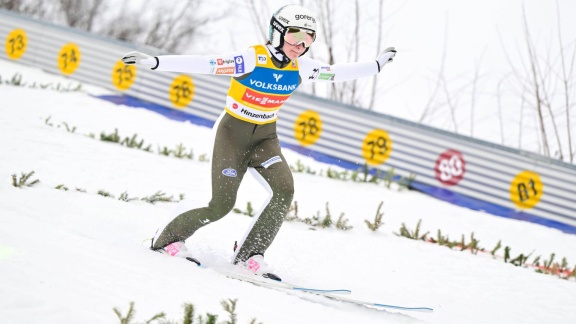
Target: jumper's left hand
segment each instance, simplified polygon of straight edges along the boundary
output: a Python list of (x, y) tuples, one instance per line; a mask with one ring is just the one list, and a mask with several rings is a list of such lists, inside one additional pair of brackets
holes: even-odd
[(154, 57), (151, 56), (147, 54), (136, 51), (132, 51), (132, 52), (127, 53), (122, 59), (123, 62), (128, 65), (132, 65), (134, 64), (139, 65), (143, 65), (149, 68), (154, 69), (158, 64), (158, 60)]
[(385, 65), (390, 62), (392, 62), (396, 54), (396, 51), (394, 47), (389, 47), (383, 51), (377, 58), (376, 60), (378, 64), (379, 72), (381, 71), (384, 66)]

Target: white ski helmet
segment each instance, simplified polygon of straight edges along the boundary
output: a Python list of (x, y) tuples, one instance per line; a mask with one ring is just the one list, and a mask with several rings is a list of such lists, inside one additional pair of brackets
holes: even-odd
[[(314, 14), (304, 7), (297, 5), (287, 5), (282, 7), (274, 13), (270, 21), (268, 41), (277, 49), (281, 49), (284, 44), (284, 38), (289, 27), (292, 27), (309, 31), (314, 32), (314, 38), (315, 40), (316, 26), (316, 19)], [(308, 46), (302, 55), (308, 51), (309, 47)]]

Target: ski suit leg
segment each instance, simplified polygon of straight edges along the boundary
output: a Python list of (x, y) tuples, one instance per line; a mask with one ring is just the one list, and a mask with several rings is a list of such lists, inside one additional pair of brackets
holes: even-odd
[(261, 184), (268, 190), (270, 197), (265, 203), (262, 210), (254, 216), (252, 223), (248, 229), (245, 236), (240, 243), (233, 258), (234, 263), (246, 260), (256, 254), (263, 254), (269, 248), (277, 234), (291, 205), (294, 193), (294, 182), (290, 168), (280, 150), (278, 138), (274, 134), (274, 137), (266, 140), (258, 145), (253, 151), (250, 171)]
[(195, 233), (198, 229), (227, 215), (232, 209), (235, 203), (238, 189), (248, 166), (249, 143), (250, 137), (242, 134), (251, 134), (253, 125), (245, 122), (240, 122), (227, 114), (217, 126), (212, 157), (212, 197), (207, 206), (190, 210), (179, 215), (166, 225), (156, 237), (153, 248), (160, 248), (177, 241), (184, 241)]

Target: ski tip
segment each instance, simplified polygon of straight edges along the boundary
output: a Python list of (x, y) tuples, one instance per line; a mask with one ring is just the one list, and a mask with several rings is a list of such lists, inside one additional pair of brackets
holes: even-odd
[(413, 311), (420, 312), (431, 313), (435, 311), (431, 308), (425, 307), (418, 307), (420, 308), (416, 308), (410, 309)]

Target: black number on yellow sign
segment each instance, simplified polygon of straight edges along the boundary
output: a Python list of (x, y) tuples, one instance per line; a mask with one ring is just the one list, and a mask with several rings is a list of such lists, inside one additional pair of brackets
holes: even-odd
[(7, 40), (9, 45), (8, 48), (8, 55), (11, 56), (15, 53), (17, 52), (21, 52), (25, 47), (24, 39), (23, 35), (19, 34), (14, 37)]
[(191, 85), (187, 82), (185, 81), (180, 84), (176, 85), (173, 87), (175, 95), (175, 101), (180, 104), (181, 99), (189, 99), (192, 93), (190, 86)]
[(308, 110), (301, 113), (295, 121), (293, 128), (294, 132), (294, 137), (301, 145), (305, 146), (309, 146), (314, 144), (320, 139), (322, 132), (323, 125), (321, 117), (318, 113), (312, 110)]
[(130, 66), (126, 65), (125, 66), (117, 68), (115, 71), (117, 76), (117, 84), (122, 87), (125, 83), (129, 83), (133, 80), (134, 74)]
[(7, 56), (11, 59), (16, 60), (20, 58), (24, 54), (26, 50), (28, 40), (25, 31), (21, 29), (15, 29), (9, 33), (6, 39), (5, 46), (5, 52)]
[(169, 97), (174, 106), (178, 108), (183, 108), (187, 106), (191, 102), (194, 95), (194, 85), (190, 76), (186, 75), (180, 75), (174, 79), (169, 89)]
[(79, 67), (81, 59), (81, 55), (79, 47), (73, 43), (65, 44), (61, 49), (57, 58), (58, 67), (63, 74), (69, 75), (73, 73)]
[(379, 129), (374, 129), (367, 134), (362, 144), (362, 155), (369, 165), (379, 165), (383, 163), (390, 157), (392, 150), (392, 141), (389, 135), (385, 130)]
[(314, 137), (318, 134), (319, 130), (319, 128), (317, 125), (317, 119), (313, 117), (308, 118), (310, 119), (300, 122), (299, 124), (301, 128), (301, 132), (302, 136), (301, 135), (301, 140), (306, 140), (306, 135), (310, 135)]
[(76, 50), (72, 49), (68, 52), (63, 52), (61, 55), (61, 61), (63, 65), (63, 70), (68, 70), (69, 66), (72, 66), (77, 64), (78, 60)]
[(521, 172), (515, 176), (510, 185), (510, 199), (515, 205), (521, 208), (526, 209), (535, 207), (539, 202), (544, 193), (544, 186), (539, 175), (535, 172), (526, 170)]
[(136, 77), (136, 67), (133, 65), (126, 65), (120, 60), (118, 60), (113, 68), (112, 73), (112, 82), (117, 89), (123, 91), (128, 90), (132, 86), (135, 81)]
[(370, 148), (370, 159), (374, 159), (376, 155), (376, 154), (381, 155), (385, 155), (387, 150), (387, 139), (383, 137), (379, 137), (375, 140), (372, 140), (367, 142), (367, 144)]
[(538, 192), (535, 186), (535, 183), (533, 179), (528, 180), (528, 186), (524, 183), (519, 183), (518, 186), (518, 197), (521, 202), (523, 202), (527, 201), (533, 197), (537, 196)]

